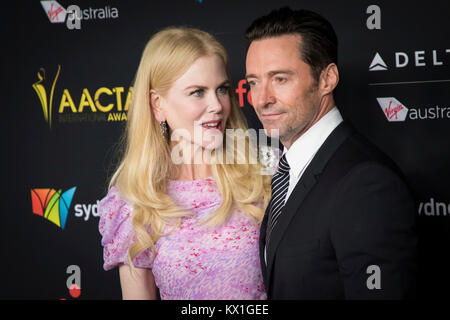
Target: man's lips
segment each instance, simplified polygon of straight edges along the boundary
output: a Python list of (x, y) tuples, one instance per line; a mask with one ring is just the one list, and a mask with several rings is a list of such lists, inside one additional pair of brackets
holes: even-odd
[(272, 120), (277, 118), (283, 114), (285, 113), (281, 112), (279, 113), (266, 113), (261, 115), (262, 118), (266, 120)]

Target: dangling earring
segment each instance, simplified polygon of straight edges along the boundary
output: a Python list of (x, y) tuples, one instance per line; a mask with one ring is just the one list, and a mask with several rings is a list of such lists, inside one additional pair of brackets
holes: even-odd
[(161, 121), (160, 124), (161, 131), (161, 135), (165, 138), (166, 138), (168, 129), (167, 122), (165, 121)]

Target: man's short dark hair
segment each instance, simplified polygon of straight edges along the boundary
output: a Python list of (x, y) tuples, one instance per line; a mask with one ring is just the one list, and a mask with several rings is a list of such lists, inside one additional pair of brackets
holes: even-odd
[(261, 17), (255, 20), (246, 31), (246, 37), (249, 46), (252, 41), (287, 35), (296, 34), (301, 35), (300, 58), (311, 67), (312, 76), (317, 83), (323, 69), (331, 63), (337, 64), (337, 50), (338, 42), (336, 34), (330, 22), (318, 14), (308, 10), (293, 10), (287, 6), (279, 9), (271, 11), (268, 15)]

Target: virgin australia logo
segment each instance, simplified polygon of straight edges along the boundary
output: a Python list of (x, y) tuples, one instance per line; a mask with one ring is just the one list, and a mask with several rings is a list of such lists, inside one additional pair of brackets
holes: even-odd
[(388, 121), (393, 122), (399, 122), (404, 121), (408, 118), (410, 120), (431, 120), (450, 119), (450, 107), (444, 107), (437, 105), (430, 107), (423, 107), (419, 108), (415, 107), (405, 108), (407, 107), (396, 99), (397, 98), (390, 97), (384, 97), (380, 98), (377, 98), (377, 100)]
[(118, 18), (118, 9), (113, 7), (107, 6), (103, 8), (91, 8), (91, 7), (83, 9), (76, 5), (70, 5), (66, 9), (62, 6), (55, 0), (43, 0), (41, 4), (49, 19), (51, 23), (62, 23), (66, 22), (67, 28), (71, 30), (76, 29), (81, 29), (81, 20), (104, 19)]
[(408, 108), (407, 108), (400, 102), (395, 98), (391, 97), (385, 97), (381, 98), (377, 98), (377, 100), (385, 115), (388, 121), (405, 121), (408, 112)]
[(51, 23), (64, 23), (66, 19), (67, 12), (65, 8), (60, 5), (57, 1), (41, 1), (41, 4), (49, 19)]

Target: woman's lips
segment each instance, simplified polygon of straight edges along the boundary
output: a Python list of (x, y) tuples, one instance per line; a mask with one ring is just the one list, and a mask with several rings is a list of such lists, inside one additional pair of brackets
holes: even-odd
[(221, 130), (222, 128), (222, 120), (219, 120), (215, 121), (210, 121), (202, 123), (201, 127), (202, 126), (205, 129), (209, 130), (210, 129), (216, 129)]

